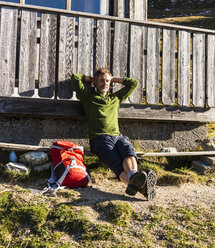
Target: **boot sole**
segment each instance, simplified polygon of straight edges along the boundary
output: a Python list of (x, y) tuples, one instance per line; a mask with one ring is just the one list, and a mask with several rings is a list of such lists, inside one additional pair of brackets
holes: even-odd
[(157, 182), (157, 178), (155, 172), (152, 170), (151, 170), (147, 173), (146, 188), (146, 193), (144, 195), (147, 199), (149, 201), (154, 199), (156, 195), (155, 188), (155, 186)]
[(135, 174), (135, 178), (131, 181), (133, 182), (129, 184), (128, 185), (126, 189), (126, 193), (129, 195), (133, 196), (137, 193), (140, 188), (144, 187), (144, 184), (145, 186), (147, 176), (145, 172), (138, 172)]

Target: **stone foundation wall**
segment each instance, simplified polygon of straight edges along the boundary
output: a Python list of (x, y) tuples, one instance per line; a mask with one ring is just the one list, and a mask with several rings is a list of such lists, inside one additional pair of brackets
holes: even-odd
[[(41, 118), (19, 117), (0, 117), (0, 142), (50, 146), (54, 141), (61, 140), (69, 140), (79, 144), (89, 149), (88, 134), (88, 130), (86, 120), (77, 120), (58, 118)], [(191, 150), (199, 148), (204, 140), (207, 139), (207, 133), (206, 126), (198, 123), (162, 122), (149, 122), (120, 120), (119, 122), (121, 133), (126, 136), (128, 136), (136, 148), (138, 147), (142, 150), (160, 150), (164, 147), (175, 147), (179, 151)]]

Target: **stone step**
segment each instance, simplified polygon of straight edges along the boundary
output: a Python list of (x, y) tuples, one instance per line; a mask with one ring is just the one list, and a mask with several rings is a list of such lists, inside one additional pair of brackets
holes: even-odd
[(215, 156), (202, 156), (200, 159), (201, 161), (206, 163), (211, 166), (215, 165)]
[(208, 163), (198, 160), (193, 160), (192, 163), (192, 169), (198, 173), (199, 174), (203, 175), (207, 174), (213, 170), (215, 169), (215, 167), (213, 165), (209, 165)]

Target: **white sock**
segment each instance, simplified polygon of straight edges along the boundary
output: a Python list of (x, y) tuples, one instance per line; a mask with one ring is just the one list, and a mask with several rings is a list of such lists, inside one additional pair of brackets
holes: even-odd
[(136, 170), (130, 170), (127, 175), (128, 177), (128, 179), (134, 174), (138, 171)]

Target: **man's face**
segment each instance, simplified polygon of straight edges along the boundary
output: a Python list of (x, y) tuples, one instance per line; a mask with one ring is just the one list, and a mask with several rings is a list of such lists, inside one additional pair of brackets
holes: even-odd
[(110, 86), (112, 76), (107, 73), (106, 73), (104, 74), (99, 75), (96, 81), (95, 80), (95, 85), (98, 92), (99, 92), (104, 96), (106, 95), (108, 91)]

